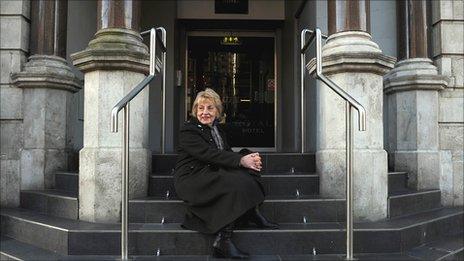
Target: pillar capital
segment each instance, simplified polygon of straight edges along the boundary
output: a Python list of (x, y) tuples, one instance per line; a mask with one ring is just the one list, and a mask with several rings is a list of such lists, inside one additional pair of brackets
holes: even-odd
[(437, 69), (429, 58), (413, 58), (399, 61), (395, 66), (384, 78), (384, 94), (390, 94), (394, 92), (400, 92), (416, 90), (423, 90), (438, 91), (444, 89), (448, 84), (449, 78), (439, 74)]
[[(322, 61), (323, 71), (325, 75), (328, 75), (345, 72), (370, 72), (382, 76), (392, 69), (396, 60), (396, 59), (390, 56), (384, 55), (378, 45), (372, 41), (372, 38), (369, 33), (358, 31), (347, 31), (333, 34), (328, 38), (326, 43), (322, 49)], [(314, 72), (316, 64), (313, 58), (307, 66), (310, 74)]]
[(52, 55), (33, 55), (28, 58), (28, 61), (25, 65), (23, 71), (13, 74), (11, 77), (13, 85), (20, 88), (48, 88), (66, 90), (66, 91), (75, 92), (79, 91), (82, 87), (82, 82), (77, 78), (68, 65), (66, 60), (60, 57)]
[(89, 42), (89, 46), (83, 51), (72, 54), (71, 57), (75, 66), (84, 72), (99, 70), (122, 70), (138, 72), (145, 74), (149, 73), (149, 55), (147, 46), (142, 42), (142, 38), (139, 33), (130, 29), (118, 28), (107, 28), (99, 30), (95, 35), (95, 38)]

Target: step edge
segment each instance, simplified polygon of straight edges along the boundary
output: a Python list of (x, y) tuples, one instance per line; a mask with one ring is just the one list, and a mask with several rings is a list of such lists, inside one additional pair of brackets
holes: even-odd
[(3, 255), (7, 257), (7, 258), (11, 258), (13, 260), (22, 261), (25, 259), (21, 259), (17, 257), (13, 256), (12, 255), (0, 250), (0, 255)]
[(55, 175), (62, 175), (75, 176), (79, 176), (79, 173), (77, 172), (55, 172)]
[(437, 193), (441, 193), (441, 190), (439, 189), (434, 189), (436, 190), (419, 191), (417, 191), (409, 193), (397, 195), (388, 196), (388, 199), (395, 199), (405, 197), (420, 195), (429, 194)]
[(69, 200), (78, 201), (78, 197), (77, 196), (75, 197), (62, 195), (58, 195), (45, 192), (41, 191), (29, 190), (22, 190), (24, 191), (20, 191), (20, 193), (35, 194), (43, 195), (48, 197), (52, 197), (65, 199)]
[(407, 175), (408, 173), (409, 172), (394, 171), (390, 172), (388, 172), (388, 175), (393, 175), (391, 176), (398, 175)]
[(60, 227), (51, 225), (43, 222), (40, 222), (27, 219), (20, 217), (15, 216), (10, 214), (6, 214), (2, 213), (1, 216), (6, 216), (20, 221), (23, 222), (34, 224), (40, 226), (42, 226), (58, 230), (65, 232), (69, 232), (70, 230)]
[[(270, 174), (269, 175), (265, 174), (267, 175), (262, 175), (259, 177), (264, 178), (276, 178), (274, 177), (281, 178), (291, 178), (319, 178), (319, 175), (315, 174), (276, 174), (278, 175)], [(163, 179), (170, 178), (174, 178), (174, 176), (172, 175), (151, 175), (148, 177), (153, 178), (158, 178)]]
[[(290, 202), (346, 202), (346, 200), (344, 199), (265, 199), (264, 202), (274, 203), (278, 203), (283, 202), (281, 203)], [(136, 199), (132, 200), (129, 200), (129, 203), (183, 203), (183, 200), (173, 199), (164, 199), (166, 200), (160, 199), (152, 199), (154, 200), (146, 199)]]
[[(24, 222), (32, 223), (33, 224), (59, 230), (65, 232), (71, 233), (90, 232), (98, 232), (113, 233), (121, 230), (116, 229), (68, 229), (48, 224), (41, 222), (30, 220), (20, 217), (15, 216), (7, 213), (1, 213), (0, 215), (5, 216)], [(397, 231), (412, 228), (417, 226), (421, 226), (425, 224), (464, 214), (464, 209), (455, 213), (446, 214), (446, 215), (417, 223), (409, 225), (404, 226), (400, 226), (393, 228), (354, 228), (354, 231)], [(261, 229), (257, 230), (256, 229), (250, 230), (237, 230), (238, 233), (240, 231), (245, 232), (284, 232), (282, 231), (291, 232), (298, 232), (319, 231), (323, 230), (332, 231), (346, 231), (346, 229), (342, 227), (343, 228), (317, 229), (290, 229), (264, 230)], [(186, 232), (199, 233), (195, 231), (181, 229), (171, 230), (155, 230), (141, 229), (139, 230), (129, 229), (129, 232), (133, 233), (142, 231), (147, 232), (154, 232), (158, 233), (163, 232), (177, 232), (182, 231)], [(337, 225), (343, 224), (339, 222), (316, 222), (317, 224), (326, 223)], [(131, 223), (134, 224), (147, 224), (145, 223)], [(179, 223), (169, 223), (172, 224), (181, 224)], [(296, 224), (294, 223), (287, 223), (290, 224)]]
[(447, 254), (437, 259), (435, 260), (437, 261), (441, 261), (446, 259), (444, 258), (447, 258), (460, 252), (463, 252), (464, 251), (464, 247), (462, 247), (456, 250), (452, 251), (451, 251)]

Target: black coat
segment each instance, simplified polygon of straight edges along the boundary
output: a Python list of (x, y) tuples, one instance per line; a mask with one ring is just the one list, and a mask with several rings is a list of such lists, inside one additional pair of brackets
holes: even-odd
[(192, 119), (184, 124), (180, 132), (178, 152), (179, 156), (177, 161), (174, 175), (175, 181), (175, 187), (177, 194), (187, 204), (187, 211), (183, 227), (205, 233), (210, 234), (218, 232), (221, 228), (232, 222), (241, 216), (247, 211), (263, 202), (264, 198), (264, 191), (257, 175), (253, 175), (246, 169), (239, 167), (239, 163), (242, 155), (232, 151), (227, 143), (225, 135), (219, 126), (219, 132), (224, 142), (224, 150), (218, 149), (213, 139), (210, 127), (199, 122), (196, 118)]

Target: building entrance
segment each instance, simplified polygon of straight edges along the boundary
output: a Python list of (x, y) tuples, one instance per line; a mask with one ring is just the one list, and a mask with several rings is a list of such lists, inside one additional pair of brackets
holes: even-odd
[(224, 105), (225, 119), (225, 124), (228, 135), (228, 141), (232, 147), (249, 147), (260, 148), (264, 150), (273, 150), (276, 146), (275, 128), (276, 124), (275, 107), (276, 101), (275, 38), (273, 33), (248, 33), (233, 32), (229, 33), (219, 32), (189, 32), (187, 39), (187, 59), (186, 68), (187, 76), (186, 101), (187, 115), (190, 115), (190, 110), (197, 93), (207, 88), (212, 88), (221, 96)]

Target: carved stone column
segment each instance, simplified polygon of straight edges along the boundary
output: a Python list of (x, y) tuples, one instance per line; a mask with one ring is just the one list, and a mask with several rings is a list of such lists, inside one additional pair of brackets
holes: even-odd
[[(369, 0), (337, 0), (328, 2), (328, 24), (330, 35), (323, 49), (323, 73), (358, 101), (365, 107), (367, 115), (367, 129), (364, 133), (357, 130), (357, 116), (354, 117), (354, 165), (353, 169), (354, 191), (354, 217), (356, 221), (384, 219), (387, 215), (387, 154), (383, 147), (383, 91), (382, 76), (393, 67), (394, 58), (382, 54), (379, 47), (372, 39), (369, 33)], [(316, 166), (320, 177), (320, 192), (322, 196), (334, 198), (345, 198), (346, 171), (345, 106), (345, 101), (336, 94), (328, 86), (322, 85), (318, 90), (318, 109)]]
[(64, 58), (66, 54), (66, 29), (67, 1), (55, 0), (39, 0), (31, 2), (31, 19), (30, 56), (22, 71), (12, 75), (12, 81), (15, 86), (23, 89), (23, 114), (24, 118), (23, 133), (24, 147), (21, 153), (21, 189), (41, 189), (54, 187), (54, 171), (67, 169), (66, 131), (67, 121), (67, 105), (70, 101), (72, 94), (80, 89), (81, 85)]
[(387, 148), (390, 154), (389, 163), (390, 167), (396, 171), (409, 171), (409, 186), (414, 189), (439, 189), (440, 171), (440, 160), (438, 148), (438, 91), (446, 87), (447, 83), (445, 77), (439, 75), (437, 69), (427, 56), (426, 7), (426, 1), (402, 0), (397, 0), (398, 36), (398, 57), (400, 61), (396, 64), (394, 69), (384, 78), (384, 91), (387, 96), (388, 118), (388, 144)]
[[(148, 48), (142, 43), (142, 39), (139, 33), (140, 7), (140, 2), (133, 0), (98, 0), (98, 31), (85, 50), (72, 55), (73, 62), (84, 74), (84, 147), (80, 152), (79, 189), (79, 215), (80, 219), (93, 222), (118, 222), (120, 218), (121, 182), (122, 115), (119, 124), (120, 133), (111, 133), (110, 126), (111, 108), (142, 80), (148, 72), (149, 59)], [(130, 177), (129, 181), (130, 197), (146, 196), (147, 191), (148, 175), (150, 171), (151, 161), (151, 152), (148, 148), (148, 89), (144, 89), (130, 104)]]

